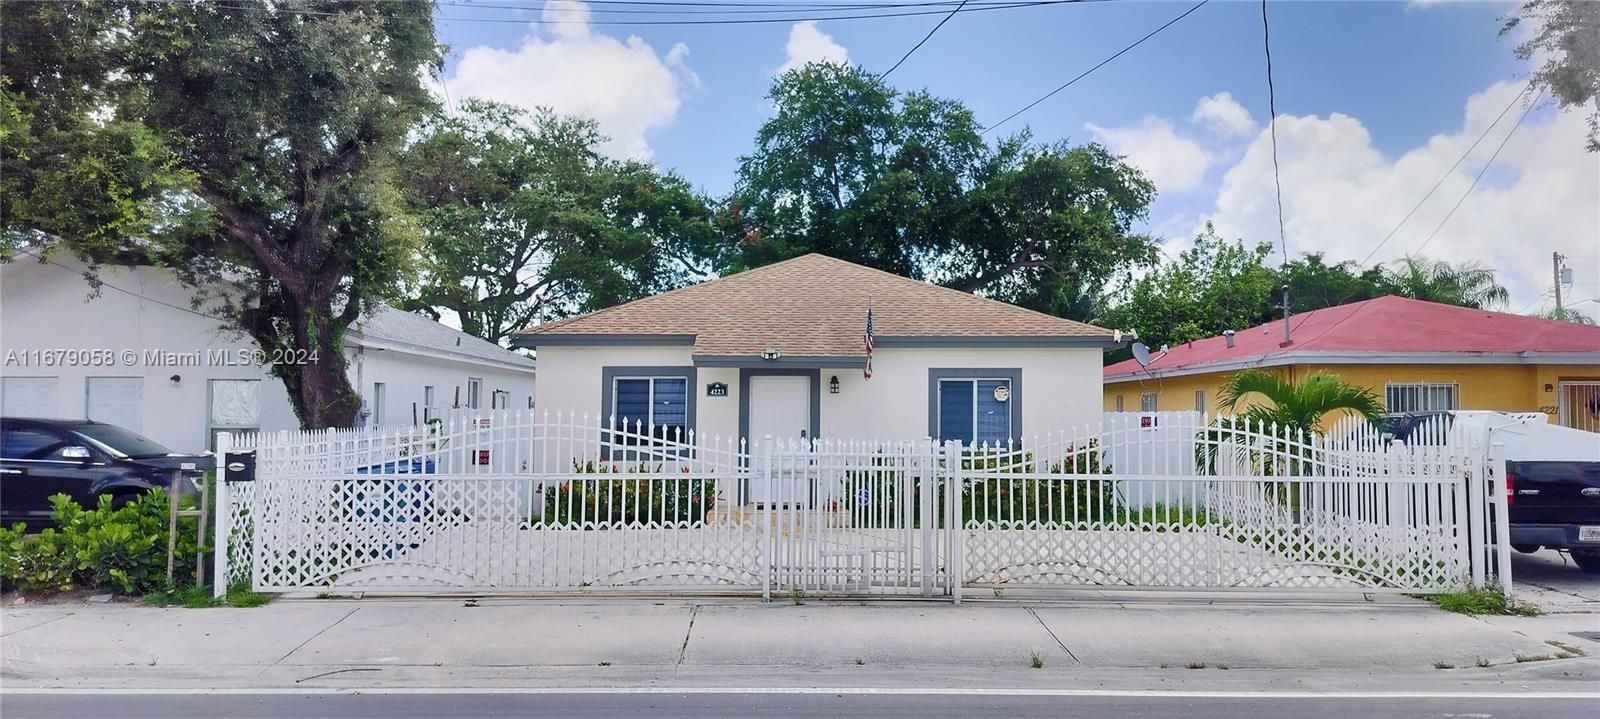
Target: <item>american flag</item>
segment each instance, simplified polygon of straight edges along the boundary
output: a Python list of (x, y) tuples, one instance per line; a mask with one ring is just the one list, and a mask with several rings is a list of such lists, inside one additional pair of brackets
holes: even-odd
[(872, 311), (869, 307), (866, 317), (866, 326), (864, 339), (866, 358), (866, 363), (864, 369), (864, 379), (870, 379), (872, 375), (872, 359), (875, 342), (874, 338), (873, 315)]

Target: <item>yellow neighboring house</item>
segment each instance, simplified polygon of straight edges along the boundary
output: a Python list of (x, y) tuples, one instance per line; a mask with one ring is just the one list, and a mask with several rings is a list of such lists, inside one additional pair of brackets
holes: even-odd
[(1600, 432), (1600, 328), (1518, 315), (1457, 307), (1391, 296), (1291, 316), (1287, 342), (1282, 320), (1172, 347), (1164, 353), (1153, 349), (1148, 368), (1130, 360), (1104, 367), (1105, 409), (1121, 411), (1194, 410), (1218, 413), (1217, 392), (1224, 379), (1241, 370), (1255, 368), (1280, 373), (1295, 382), (1316, 371), (1328, 371), (1378, 392), (1388, 411), (1487, 410), (1546, 413), (1559, 424)]

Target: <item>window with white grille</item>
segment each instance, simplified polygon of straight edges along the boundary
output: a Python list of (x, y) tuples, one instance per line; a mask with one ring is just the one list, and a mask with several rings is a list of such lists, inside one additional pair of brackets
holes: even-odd
[(1411, 412), (1455, 410), (1459, 408), (1459, 386), (1454, 383), (1390, 383), (1385, 386), (1385, 405), (1388, 412)]
[(1141, 393), (1140, 407), (1140, 411), (1145, 412), (1153, 412), (1158, 411), (1158, 395), (1154, 392)]

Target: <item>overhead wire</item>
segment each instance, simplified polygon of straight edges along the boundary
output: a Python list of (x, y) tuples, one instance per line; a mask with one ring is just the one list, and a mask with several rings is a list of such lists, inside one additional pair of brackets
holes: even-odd
[(897, 69), (930, 39), (951, 19), (967, 5), (967, 0), (962, 0), (959, 5), (943, 18), (920, 40), (903, 55), (897, 62), (881, 75), (879, 79), (885, 79)]
[(1501, 112), (1483, 131), (1428, 191), (1361, 261), (1360, 265), (1365, 265), (1405, 224), (1426, 202), (1470, 155), (1527, 92), (1532, 86), (1531, 82), (1509, 102)]
[(1036, 106), (1069, 87), (1170, 27), (1207, 4), (1210, 0), (1202, 0), (1196, 4), (1152, 31), (1059, 86), (1007, 116), (1003, 119), (984, 128), (980, 134), (986, 134)]
[(1280, 247), (1282, 255), (1282, 264), (1286, 265), (1288, 261), (1287, 243), (1283, 210), (1282, 191), (1277, 137), (1276, 130), (1275, 87), (1273, 78), (1270, 36), (1267, 8), (1267, 0), (1261, 0), (1261, 14), (1265, 60), (1265, 67), (1269, 106), (1269, 130), (1274, 181), (1277, 219), (1280, 235)]
[(1472, 182), (1455, 204), (1440, 221), (1426, 239), (1412, 253), (1419, 254), (1434, 238), (1462, 205), (1478, 184), (1525, 119), (1537, 105), (1544, 92), (1541, 89), (1502, 140), (1474, 178)]
[[(451, 22), (532, 25), (562, 25), (573, 24), (591, 26), (622, 25), (631, 26), (700, 26), (774, 24), (800, 22), (875, 19), (937, 15), (947, 14), (947, 10), (941, 9), (913, 10), (905, 12), (872, 12), (849, 14), (803, 14), (783, 17), (767, 18), (669, 19), (659, 20), (599, 20), (582, 18), (570, 20), (535, 18), (434, 16), (436, 22)], [(251, 12), (296, 14), (306, 16), (338, 16), (345, 13), (284, 6), (260, 7), (233, 5), (218, 3), (210, 7), (221, 9)], [(1074, 3), (1085, 0), (1016, 0), (960, 9), (961, 14)]]

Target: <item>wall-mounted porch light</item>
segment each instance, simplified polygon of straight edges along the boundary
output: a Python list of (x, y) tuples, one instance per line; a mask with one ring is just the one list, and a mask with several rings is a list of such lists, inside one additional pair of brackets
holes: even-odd
[(837, 375), (830, 377), (829, 384), (829, 394), (838, 394), (840, 391), (840, 381)]

